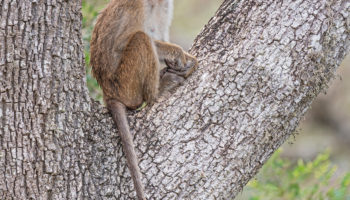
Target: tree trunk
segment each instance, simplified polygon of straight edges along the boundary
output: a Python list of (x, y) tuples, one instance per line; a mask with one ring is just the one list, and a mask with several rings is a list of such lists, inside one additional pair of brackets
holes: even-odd
[[(196, 40), (191, 51), (200, 61), (200, 66), (193, 76), (171, 96), (160, 98), (158, 103), (137, 113), (130, 113), (129, 121), (135, 141), (148, 199), (233, 199), (242, 188), (257, 172), (269, 157), (293, 132), (315, 96), (324, 89), (350, 47), (350, 0), (287, 0), (283, 1), (265, 0), (226, 0)], [(49, 0), (0, 0), (0, 179), (0, 199), (134, 199), (135, 195), (115, 125), (106, 109), (98, 103), (90, 99), (86, 86), (81, 33), (81, 1)]]

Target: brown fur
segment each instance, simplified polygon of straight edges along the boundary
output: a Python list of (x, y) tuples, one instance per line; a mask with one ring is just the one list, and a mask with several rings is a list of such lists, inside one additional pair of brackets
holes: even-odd
[[(154, 39), (158, 37), (157, 34), (153, 37), (147, 34), (149, 27), (155, 27), (160, 34), (165, 29), (161, 23), (156, 22), (152, 25), (147, 17), (163, 7), (156, 7), (157, 3), (163, 3), (167, 0), (112, 0), (98, 18), (92, 35), (91, 46), (91, 57), (92, 73), (97, 80), (103, 91), (105, 101), (119, 130), (124, 152), (126, 154), (127, 162), (134, 184), (137, 195), (139, 199), (145, 199), (141, 178), (141, 173), (139, 168), (137, 159), (125, 112), (125, 108), (136, 109), (145, 101), (150, 105), (157, 99), (159, 91), (163, 92), (175, 87), (191, 74), (197, 66), (197, 62), (195, 58), (182, 50), (179, 46)], [(160, 81), (160, 61), (165, 61), (169, 67), (162, 72)]]

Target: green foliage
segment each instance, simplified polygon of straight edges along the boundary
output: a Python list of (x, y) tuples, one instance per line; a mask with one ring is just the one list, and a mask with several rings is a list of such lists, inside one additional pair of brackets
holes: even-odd
[(257, 179), (250, 181), (244, 190), (243, 195), (246, 193), (253, 195), (248, 195), (250, 200), (271, 200), (275, 199), (296, 200), (312, 200), (316, 199), (321, 200), (350, 200), (350, 173), (348, 173), (342, 178), (338, 178), (335, 176), (336, 166), (332, 165), (329, 160), (329, 153), (327, 152), (319, 154), (314, 160), (306, 163), (302, 160), (300, 160), (294, 165), (288, 160), (280, 157), (281, 151), (277, 151), (264, 166), (259, 174)]
[(82, 23), (83, 27), (82, 36), (83, 34), (84, 50), (85, 55), (86, 71), (86, 75), (87, 85), (90, 92), (90, 94), (93, 98), (97, 100), (102, 101), (102, 92), (99, 87), (96, 80), (92, 77), (91, 73), (90, 62), (90, 43), (93, 27), (99, 12), (104, 6), (107, 2), (107, 0), (83, 0), (82, 3), (83, 22)]

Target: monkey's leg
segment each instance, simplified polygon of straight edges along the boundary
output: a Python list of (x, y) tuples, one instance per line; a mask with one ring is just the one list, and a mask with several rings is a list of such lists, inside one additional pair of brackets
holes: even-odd
[(143, 100), (150, 104), (154, 103), (158, 96), (159, 78), (159, 61), (152, 41), (150, 37), (145, 33), (141, 31), (137, 31), (132, 37), (129, 42), (128, 46), (134, 47), (129, 49), (129, 57), (134, 64), (134, 67), (138, 69), (137, 73), (135, 73), (133, 78), (140, 80), (141, 83)]
[(160, 78), (161, 78), (160, 82), (159, 91), (159, 96), (162, 96), (166, 92), (172, 93), (176, 87), (180, 86), (184, 81), (186, 79), (184, 78), (183, 77), (173, 73), (165, 71), (166, 72), (161, 73)]
[(130, 38), (121, 56), (120, 64), (114, 73), (110, 73), (113, 79), (109, 82), (115, 86), (113, 87), (117, 92), (118, 100), (122, 102), (128, 109), (137, 109), (145, 101), (150, 104), (155, 101), (158, 95), (159, 76), (158, 61), (151, 39), (144, 33), (139, 31), (130, 36)]

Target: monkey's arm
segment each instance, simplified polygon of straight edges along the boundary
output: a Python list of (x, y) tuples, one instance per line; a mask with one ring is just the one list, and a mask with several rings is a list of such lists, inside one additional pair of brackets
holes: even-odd
[(184, 51), (183, 50), (182, 48), (177, 45), (165, 42), (159, 41), (155, 40), (157, 41), (154, 41), (156, 48), (159, 60), (164, 60), (168, 66), (169, 67), (168, 71), (175, 73), (186, 78), (194, 71), (198, 64), (196, 58)]

